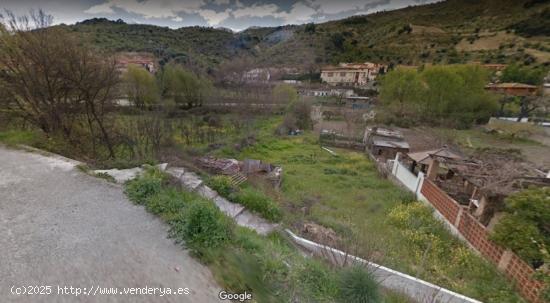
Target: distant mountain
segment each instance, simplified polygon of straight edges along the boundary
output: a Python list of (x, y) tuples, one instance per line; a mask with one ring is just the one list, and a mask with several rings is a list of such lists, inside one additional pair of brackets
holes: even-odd
[(163, 62), (174, 60), (208, 71), (216, 68), (221, 62), (240, 56), (250, 57), (258, 66), (295, 66), (307, 70), (325, 64), (343, 61), (371, 61), (385, 63), (417, 65), (425, 63), (458, 63), (474, 61), (497, 63), (550, 64), (550, 0), (448, 0), (442, 2), (361, 16), (356, 16), (326, 23), (253, 28), (237, 33), (223, 29), (200, 27), (189, 27), (174, 29), (149, 25), (127, 24), (121, 20), (91, 19), (66, 27), (100, 47), (114, 51), (144, 51), (153, 53)]

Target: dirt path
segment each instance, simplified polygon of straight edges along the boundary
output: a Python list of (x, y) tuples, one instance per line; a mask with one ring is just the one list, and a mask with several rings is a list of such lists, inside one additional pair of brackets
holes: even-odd
[[(219, 302), (217, 295), (220, 289), (214, 281), (208, 268), (200, 264), (171, 240), (167, 238), (167, 226), (142, 208), (129, 202), (120, 188), (80, 172), (73, 163), (32, 153), (6, 149), (0, 146), (0, 302)], [(135, 292), (152, 292), (154, 287), (184, 292), (187, 287), (190, 294), (159, 296), (161, 289), (154, 290), (157, 294), (141, 295), (137, 294), (99, 295), (101, 291), (98, 287), (119, 287), (118, 292), (125, 291), (124, 287), (141, 288)], [(51, 295), (11, 295), (12, 285), (19, 286), (51, 285)], [(60, 295), (58, 286), (79, 288), (83, 292), (93, 292), (97, 295)], [(50, 292), (42, 288), (44, 293)]]

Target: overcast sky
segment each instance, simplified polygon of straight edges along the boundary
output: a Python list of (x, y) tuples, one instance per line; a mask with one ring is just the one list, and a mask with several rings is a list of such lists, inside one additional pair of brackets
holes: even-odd
[(388, 10), (425, 3), (436, 2), (436, 0), (266, 0), (0, 0), (0, 8), (3, 12), (6, 8), (18, 14), (23, 14), (32, 9), (42, 9), (54, 16), (54, 22), (70, 24), (94, 17), (104, 17), (115, 20), (120, 18), (129, 23), (145, 23), (176, 28), (195, 25), (229, 28), (235, 30), (242, 30), (252, 26), (275, 26), (287, 24), (299, 24), (311, 22), (322, 22), (360, 14), (366, 14), (383, 10)]

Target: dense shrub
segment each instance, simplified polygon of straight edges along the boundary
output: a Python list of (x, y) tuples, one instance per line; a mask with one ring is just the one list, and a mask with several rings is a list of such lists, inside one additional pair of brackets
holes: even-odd
[(131, 180), (126, 183), (125, 192), (129, 199), (133, 202), (139, 204), (145, 204), (148, 198), (160, 192), (162, 188), (163, 178), (158, 175), (154, 172), (146, 172), (144, 175), (138, 178)]
[(184, 241), (193, 248), (197, 250), (220, 247), (230, 239), (232, 235), (232, 225), (230, 220), (218, 209), (211, 203), (203, 200), (193, 200), (185, 210), (186, 211), (180, 213), (180, 216), (171, 222), (172, 226), (171, 232), (171, 236), (182, 242)]
[(292, 114), (296, 120), (296, 125), (299, 129), (306, 130), (312, 129), (313, 125), (313, 122), (311, 118), (311, 113), (312, 109), (311, 107), (311, 103), (306, 101), (301, 100), (296, 102), (291, 106), (290, 110)]
[(160, 215), (166, 219), (170, 219), (170, 217), (176, 216), (179, 211), (185, 207), (186, 201), (185, 193), (172, 188), (168, 188), (170, 189), (163, 190), (149, 197), (146, 201), (146, 209), (152, 213), (158, 215)]
[(344, 303), (376, 303), (381, 302), (377, 283), (374, 279), (371, 273), (360, 267), (355, 266), (344, 270), (341, 275), (340, 286), (340, 302)]
[(548, 230), (550, 219), (550, 187), (543, 187), (541, 188), (534, 188), (522, 191), (509, 196), (505, 201), (505, 215), (497, 223), (491, 236), (493, 240), (502, 245), (513, 250), (526, 261), (535, 266), (539, 266), (543, 264), (544, 250), (550, 247), (550, 234)]
[(525, 66), (521, 66), (517, 64), (511, 64), (504, 69), (499, 79), (503, 82), (516, 82), (528, 84), (533, 85), (540, 85), (542, 82), (548, 71), (542, 67), (533, 68)]
[(231, 182), (231, 178), (227, 176), (216, 176), (208, 180), (208, 185), (219, 194), (224, 197), (229, 197), (232, 193), (236, 191), (236, 189)]
[(313, 122), (311, 118), (311, 103), (307, 101), (301, 100), (297, 97), (295, 97), (289, 102), (287, 107), (286, 112), (283, 123), (277, 128), (276, 133), (279, 135), (288, 135), (292, 131), (298, 129), (305, 130), (312, 129), (313, 125)]
[(258, 213), (268, 220), (275, 222), (280, 221), (282, 217), (282, 213), (275, 202), (271, 199), (261, 192), (252, 188), (245, 188), (234, 194), (230, 196), (232, 200), (244, 206), (248, 209)]

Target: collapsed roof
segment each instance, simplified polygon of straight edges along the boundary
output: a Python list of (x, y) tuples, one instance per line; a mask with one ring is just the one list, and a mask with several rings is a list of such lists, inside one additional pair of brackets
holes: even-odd
[(462, 160), (465, 158), (456, 152), (452, 151), (448, 148), (444, 146), (444, 147), (437, 149), (425, 151), (410, 153), (407, 154), (408, 157), (420, 164), (430, 165), (433, 157), (455, 160)]
[(507, 195), (530, 186), (550, 186), (550, 179), (532, 163), (524, 160), (517, 151), (511, 150), (484, 149), (476, 152), (468, 159), (459, 159), (434, 155), (438, 161), (454, 172), (479, 188), (487, 194)]

